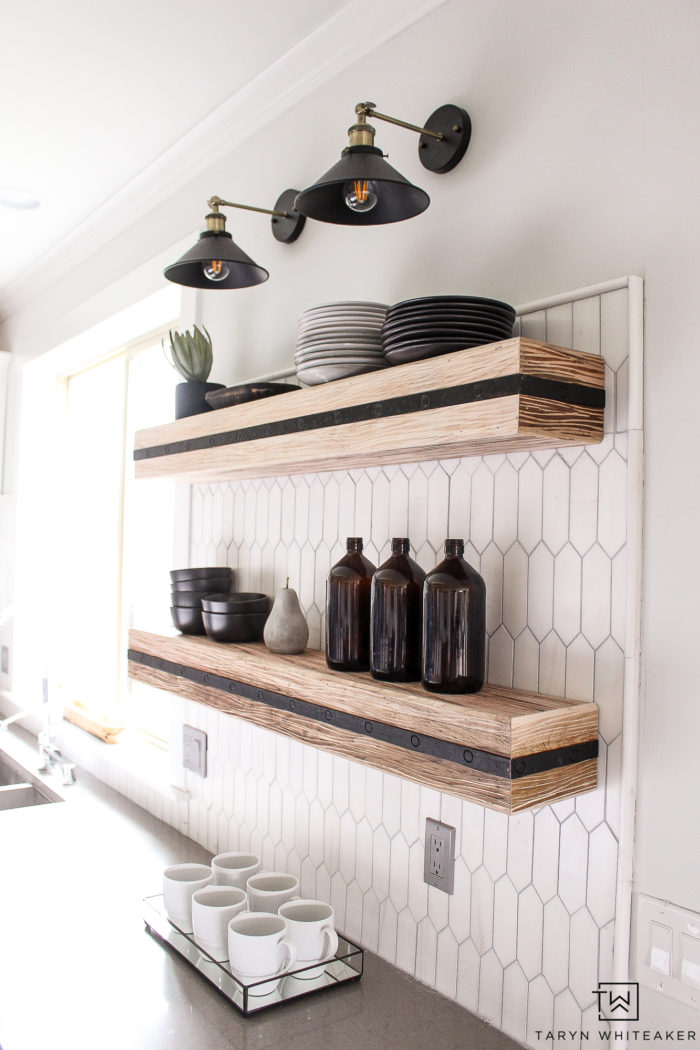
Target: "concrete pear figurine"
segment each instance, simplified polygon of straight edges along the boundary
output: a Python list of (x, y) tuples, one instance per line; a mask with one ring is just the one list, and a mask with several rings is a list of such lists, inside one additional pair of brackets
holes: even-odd
[(289, 587), (289, 577), (284, 588), (278, 591), (271, 611), (265, 624), (263, 636), (266, 645), (270, 651), (284, 655), (301, 653), (307, 645), (309, 634), (308, 625), (301, 609), (296, 591)]

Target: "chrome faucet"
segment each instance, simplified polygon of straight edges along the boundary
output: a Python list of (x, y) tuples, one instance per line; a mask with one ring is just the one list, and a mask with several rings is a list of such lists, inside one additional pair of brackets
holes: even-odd
[(43, 730), (38, 737), (38, 747), (40, 763), (39, 772), (49, 772), (54, 765), (61, 769), (62, 781), (64, 786), (74, 783), (76, 779), (75, 772), (75, 764), (64, 761), (55, 739), (49, 730)]

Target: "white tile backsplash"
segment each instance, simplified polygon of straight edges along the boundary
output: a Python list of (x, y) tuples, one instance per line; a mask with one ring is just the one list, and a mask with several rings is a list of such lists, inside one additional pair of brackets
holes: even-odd
[[(562, 304), (519, 318), (521, 333), (604, 355), (608, 367), (608, 434), (596, 449), (563, 449), (193, 487), (191, 564), (230, 564), (237, 572), (237, 588), (275, 592), (289, 574), (310, 623), (310, 646), (322, 648), (326, 573), (343, 552), (346, 535), (363, 535), (368, 557), (377, 563), (387, 557), (391, 536), (409, 535), (416, 558), (427, 571), (440, 560), (447, 535), (466, 538), (466, 556), (488, 581), (489, 679), (583, 700), (594, 698), (600, 707), (601, 754), (599, 788), (588, 795), (509, 817), (290, 740), (192, 702), (183, 702), (184, 719), (209, 733), (210, 776), (204, 781), (187, 774), (190, 803), (176, 803), (151, 790), (138, 793), (140, 803), (211, 849), (261, 849), (265, 864), (299, 873), (304, 894), (330, 898), (340, 927), (352, 938), (496, 1024), (516, 1040), (541, 1047), (534, 1030), (586, 1028), (597, 980), (610, 980), (618, 843), (626, 594), (626, 427), (627, 293), (621, 290)], [(427, 815), (457, 826), (455, 893), (449, 897), (423, 884), (423, 837)], [(130, 778), (102, 761), (94, 771), (133, 798), (138, 794)]]

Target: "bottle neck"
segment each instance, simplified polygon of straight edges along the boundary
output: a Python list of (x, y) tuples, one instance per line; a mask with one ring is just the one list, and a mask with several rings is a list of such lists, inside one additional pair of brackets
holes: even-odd
[(363, 539), (360, 537), (348, 537), (346, 543), (347, 541), (347, 552), (362, 552), (363, 548)]
[(446, 557), (462, 557), (464, 553), (464, 541), (460, 539), (446, 539), (444, 547), (444, 552)]
[(410, 550), (409, 538), (393, 538), (391, 544), (392, 555), (407, 555)]

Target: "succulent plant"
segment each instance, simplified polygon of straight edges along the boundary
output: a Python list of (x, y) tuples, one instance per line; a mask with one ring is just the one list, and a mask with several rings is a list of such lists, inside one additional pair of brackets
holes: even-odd
[(163, 350), (170, 364), (189, 382), (204, 381), (208, 379), (213, 364), (212, 341), (206, 328), (202, 331), (194, 324), (192, 333), (188, 329), (181, 333), (177, 331), (169, 331), (170, 350), (168, 351), (163, 343)]

